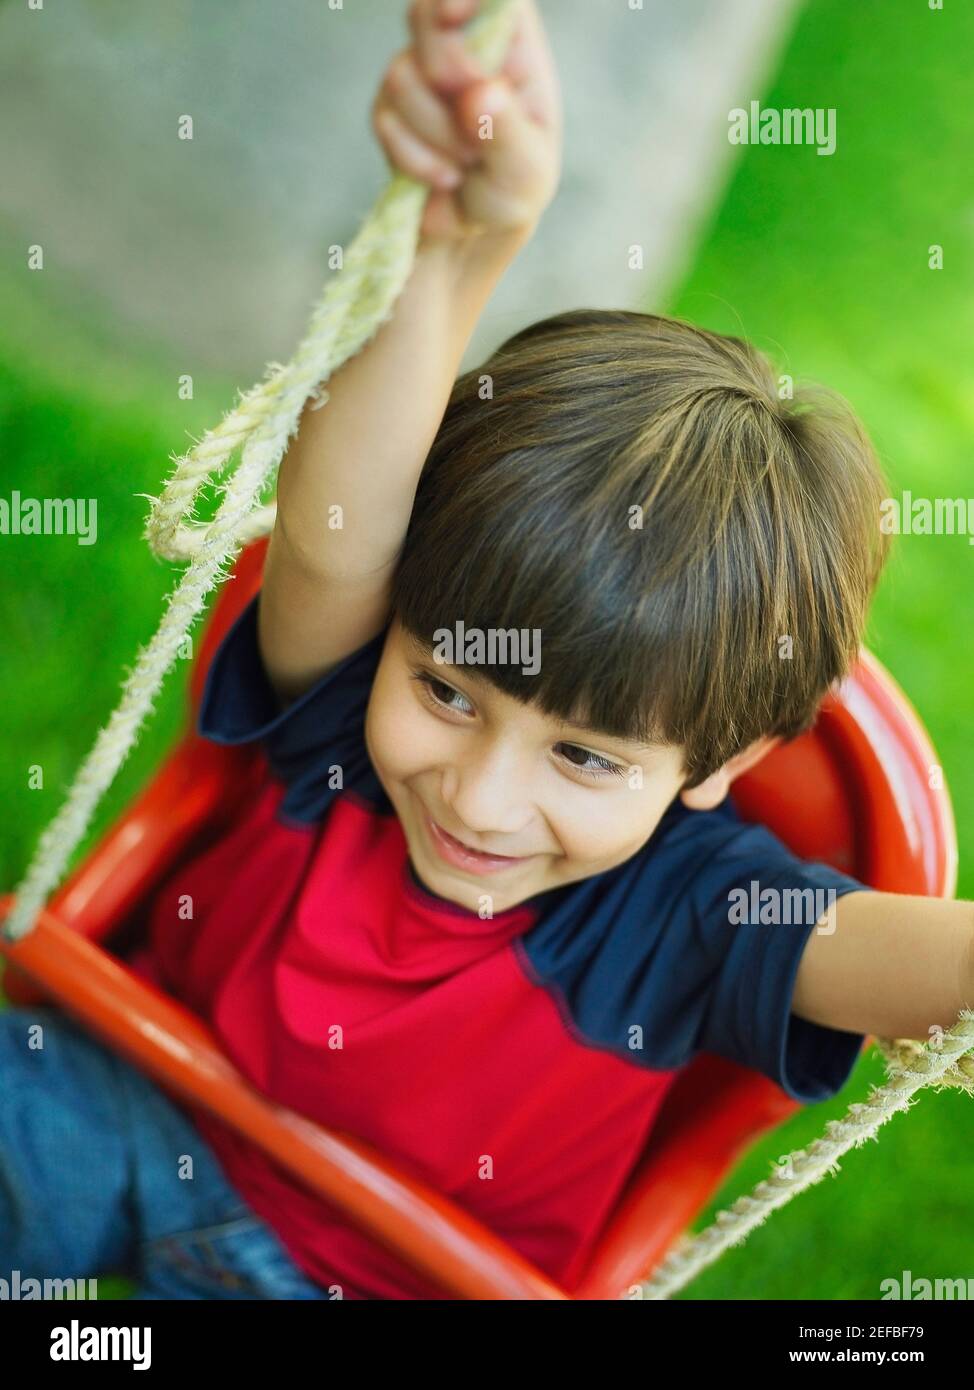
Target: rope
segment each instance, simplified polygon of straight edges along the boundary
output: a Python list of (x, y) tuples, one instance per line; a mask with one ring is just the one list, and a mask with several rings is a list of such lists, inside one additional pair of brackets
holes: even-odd
[[(121, 700), (81, 766), (61, 808), (40, 837), (27, 872), (15, 891), (16, 902), (0, 931), (13, 943), (28, 934), (83, 836), (100, 801), (130, 751), (184, 639), (203, 608), (207, 593), (224, 580), (240, 547), (271, 532), (276, 514), (275, 505), (258, 505), (298, 427), (305, 401), (314, 394), (320, 406), (328, 400), (320, 387), (338, 367), (359, 351), (389, 318), (413, 268), (428, 185), (395, 172), (348, 249), (341, 274), (329, 280), (290, 364), (269, 364), (265, 380), (253, 386), (219, 424), (180, 459), (159, 498), (153, 498), (144, 536), (156, 556), (190, 564), (169, 597), (157, 634), (140, 651), (123, 684)], [(516, 0), (484, 0), (480, 10), (464, 31), (466, 43), (488, 76), (502, 66), (516, 19)], [(211, 524), (193, 523), (196, 503), (204, 484), (225, 471), (228, 460), (240, 445), (243, 451), (237, 468), (217, 491), (223, 499)]]
[[(889, 1072), (907, 1069), (919, 1062), (926, 1050), (926, 1045), (918, 1041), (906, 1039), (895, 1040), (887, 1039), (875, 1039), (875, 1046), (885, 1056)], [(974, 1056), (967, 1053), (960, 1056), (953, 1067), (942, 1075), (937, 1084), (947, 1087), (952, 1086), (961, 1087), (974, 1097)], [(939, 1051), (939, 1047), (935, 1045), (934, 1050)]]
[(974, 1060), (968, 1054), (974, 1047), (974, 1011), (963, 1009), (955, 1025), (935, 1045), (881, 1040), (880, 1049), (888, 1057), (895, 1054), (885, 1086), (874, 1087), (868, 1102), (851, 1104), (844, 1118), (828, 1123), (825, 1138), (814, 1140), (807, 1150), (795, 1150), (768, 1180), (760, 1181), (749, 1196), (742, 1196), (699, 1234), (684, 1237), (657, 1267), (650, 1279), (639, 1286), (641, 1298), (660, 1300), (671, 1297), (731, 1247), (741, 1245), (753, 1229), (762, 1224), (770, 1214), (831, 1172), (834, 1176), (839, 1170), (838, 1159), (854, 1147), (862, 1146), (897, 1112), (908, 1109), (916, 1092), (925, 1086), (958, 1084), (974, 1095)]

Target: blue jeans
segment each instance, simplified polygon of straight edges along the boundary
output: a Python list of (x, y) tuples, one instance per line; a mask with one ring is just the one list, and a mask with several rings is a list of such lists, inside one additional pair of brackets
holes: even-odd
[[(194, 1124), (151, 1079), (85, 1031), (80, 1024), (52, 1007), (0, 1008), (0, 1279), (73, 1279), (119, 1274), (137, 1280), (136, 1299), (325, 1299), (330, 1296), (299, 1269), (271, 1227), (243, 1202)], [(182, 1176), (190, 1156), (192, 1177)]]

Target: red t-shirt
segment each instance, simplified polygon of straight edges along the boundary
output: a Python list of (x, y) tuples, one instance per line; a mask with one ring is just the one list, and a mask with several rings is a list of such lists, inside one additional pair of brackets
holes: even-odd
[[(254, 597), (224, 639), (209, 672), (199, 717), (199, 732), (220, 743), (262, 745), (263, 781), (217, 842), (169, 876), (151, 903), (148, 942), (131, 964), (204, 1018), (244, 1077), (269, 1097), (327, 1126), (359, 1136), (478, 1218), (569, 1292), (581, 1278), (596, 1241), (642, 1151), (667, 1091), (681, 1068), (704, 1050), (762, 1071), (800, 1102), (825, 1100), (844, 1086), (865, 1036), (813, 1025), (789, 1013), (795, 977), (813, 921), (797, 926), (730, 925), (727, 894), (754, 884), (845, 893), (867, 887), (827, 866), (799, 860), (765, 828), (741, 823), (729, 801), (713, 812), (691, 812), (675, 801), (650, 839), (629, 861), (603, 874), (549, 891), (487, 920), (430, 892), (417, 877), (397, 818), (370, 764), (363, 737), (365, 713), (385, 631), (343, 661), (281, 713), (259, 657)], [(187, 1107), (241, 1197), (270, 1224), (308, 1277), (348, 1298), (446, 1298), (258, 1149), (202, 1109)]]

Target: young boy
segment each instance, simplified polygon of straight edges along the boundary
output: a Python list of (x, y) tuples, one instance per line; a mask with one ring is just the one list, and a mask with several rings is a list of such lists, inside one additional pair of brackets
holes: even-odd
[[(777, 743), (810, 727), (823, 696), (853, 663), (887, 544), (877, 521), (885, 483), (867, 438), (843, 405), (825, 394), (779, 402), (769, 364), (745, 343), (647, 314), (577, 310), (518, 332), (478, 371), (454, 378), (475, 323), (499, 276), (532, 233), (558, 182), (560, 119), (554, 70), (535, 6), (526, 4), (502, 80), (485, 85), (458, 38), (477, 0), (412, 8), (413, 45), (391, 64), (375, 106), (375, 128), (393, 165), (433, 184), (415, 270), (390, 322), (328, 385), (328, 409), (307, 412), (282, 468), (262, 588), (222, 643), (207, 680), (199, 728), (217, 742), (263, 746), (264, 782), (219, 840), (173, 874), (152, 905), (149, 942), (134, 964), (206, 1019), (243, 1073), (271, 1099), (365, 1139), (462, 1205), (571, 1291), (680, 1069), (703, 1050), (760, 1070), (802, 1103), (832, 1097), (848, 1079), (866, 1035), (924, 1038), (974, 1003), (974, 915), (970, 904), (883, 894), (830, 867), (801, 861), (766, 829), (739, 821), (726, 795), (733, 780)], [(0, 1014), (0, 1254), (23, 1278), (131, 1269), (142, 1297), (443, 1298), (208, 1113), (171, 1105), (150, 1081), (49, 1010)], [(754, 884), (810, 911), (774, 924), (740, 915)], [(45, 1023), (45, 1048), (28, 1050), (27, 1028)]]

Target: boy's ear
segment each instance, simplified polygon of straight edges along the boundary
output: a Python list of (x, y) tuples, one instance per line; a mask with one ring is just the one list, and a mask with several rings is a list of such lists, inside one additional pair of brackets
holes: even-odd
[(681, 799), (690, 809), (707, 810), (713, 809), (724, 800), (734, 779), (741, 775), (764, 758), (781, 740), (781, 736), (763, 736), (733, 757), (699, 786), (680, 793)]

